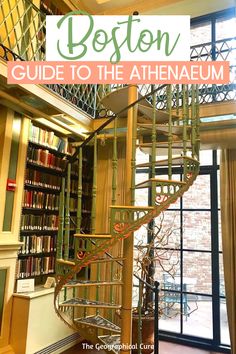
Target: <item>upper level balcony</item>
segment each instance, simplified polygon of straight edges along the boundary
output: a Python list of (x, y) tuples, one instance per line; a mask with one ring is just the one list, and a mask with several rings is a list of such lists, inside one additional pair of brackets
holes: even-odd
[[(2, 0), (0, 3), (0, 58), (5, 61), (12, 60), (45, 61), (46, 22), (46, 11), (49, 15), (53, 12), (43, 8), (39, 9), (31, 0)], [(230, 61), (230, 82), (224, 85), (204, 84), (200, 85), (199, 90), (199, 103), (203, 105), (219, 102), (228, 102), (236, 99), (236, 37), (231, 36), (229, 37), (198, 44), (191, 47), (191, 60), (196, 61), (207, 61), (214, 60), (221, 61), (226, 60)], [(46, 90), (52, 91), (75, 107), (80, 109), (92, 118), (97, 117), (99, 109), (99, 102), (101, 97), (106, 93), (115, 87), (111, 85), (83, 85), (79, 84), (75, 85), (55, 85), (46, 85)], [(166, 108), (167, 101), (165, 89), (157, 91), (157, 106), (160, 110)], [(176, 89), (173, 93), (172, 107), (181, 106), (181, 97), (178, 96), (178, 85), (176, 85)], [(143, 95), (151, 90), (151, 85), (140, 85), (139, 89)], [(191, 104), (191, 93), (189, 96), (189, 104)]]

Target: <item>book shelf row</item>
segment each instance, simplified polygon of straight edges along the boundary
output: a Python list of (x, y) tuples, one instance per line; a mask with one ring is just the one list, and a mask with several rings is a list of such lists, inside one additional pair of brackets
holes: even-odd
[(29, 141), (35, 143), (45, 146), (65, 154), (71, 154), (72, 150), (71, 146), (68, 143), (68, 139), (57, 136), (53, 131), (40, 128), (42, 127), (34, 126), (31, 122), (29, 130)]
[(35, 257), (31, 256), (24, 259), (18, 259), (17, 273), (16, 274), (17, 279), (21, 279), (24, 278), (37, 276), (46, 274), (50, 274), (55, 272), (55, 255), (49, 255), (51, 256), (41, 257)]
[[(22, 215), (21, 222), (20, 239), (23, 244), (18, 255), (18, 263), (17, 278), (37, 277), (37, 281), (44, 281), (38, 276), (55, 273), (56, 244), (59, 223), (59, 212), (60, 194), (62, 183), (62, 178), (65, 177), (67, 186), (67, 169), (69, 156), (74, 152), (72, 144), (68, 142), (68, 137), (64, 138), (59, 136), (52, 131), (30, 124), (29, 141), (27, 153), (25, 177), (24, 196), (22, 204)], [(90, 232), (91, 221), (92, 195), (92, 181), (93, 171), (92, 162), (93, 156), (92, 151), (89, 147), (88, 149), (83, 150), (82, 179), (82, 214), (80, 222), (80, 231), (86, 233)], [(70, 246), (69, 251), (72, 258), (74, 254), (73, 245), (73, 235), (76, 231), (78, 219), (76, 215), (78, 204), (78, 184), (79, 162), (78, 157), (75, 162), (71, 165), (70, 186), (70, 200), (69, 204), (70, 212), (70, 223), (69, 227), (70, 241)], [(64, 204), (64, 215), (66, 219), (66, 209)], [(67, 190), (65, 193), (65, 204)], [(64, 223), (64, 233), (66, 228)]]
[(21, 238), (21, 242), (24, 242), (19, 251), (19, 255), (36, 254), (46, 252), (46, 253), (56, 251), (56, 237), (51, 235), (45, 235), (41, 236), (33, 235), (22, 235)]
[(48, 174), (50, 173), (45, 173), (37, 170), (29, 169), (31, 168), (26, 168), (25, 179), (25, 183), (33, 186), (47, 188), (57, 190), (59, 191), (61, 186), (61, 179), (57, 177), (59, 176)]
[(49, 194), (38, 191), (26, 190), (24, 192), (23, 207), (32, 208), (39, 208), (47, 210), (52, 210), (57, 211), (59, 208), (59, 195), (57, 194)]
[(58, 215), (38, 215), (26, 214), (22, 214), (21, 223), (21, 230), (42, 230), (46, 231), (51, 230), (58, 230), (59, 220), (59, 219)]
[(39, 165), (41, 165), (48, 168), (52, 168), (59, 171), (64, 171), (68, 162), (69, 161), (64, 158), (63, 158), (56, 156), (52, 153), (51, 153), (47, 150), (42, 149), (33, 147), (29, 147), (27, 153), (27, 161)]

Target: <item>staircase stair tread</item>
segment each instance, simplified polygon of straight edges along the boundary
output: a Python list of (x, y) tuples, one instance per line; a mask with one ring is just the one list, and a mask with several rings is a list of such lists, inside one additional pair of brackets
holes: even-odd
[(122, 285), (123, 283), (119, 281), (100, 281), (82, 280), (70, 280), (65, 286), (65, 287), (69, 287), (86, 286), (98, 286), (105, 285), (103, 286), (114, 285)]
[(94, 300), (90, 300), (79, 298), (73, 298), (60, 303), (60, 305), (58, 306), (62, 307), (75, 306), (90, 307), (109, 308), (116, 308), (116, 309), (121, 307), (121, 305), (115, 304), (104, 303), (104, 302)]
[(186, 185), (186, 182), (174, 180), (168, 180), (152, 178), (151, 179), (144, 181), (140, 183), (135, 186), (136, 189), (143, 188), (151, 187), (153, 185), (151, 184), (163, 183), (167, 185)]
[[(168, 155), (168, 147), (167, 143), (166, 146), (163, 144), (156, 144), (155, 146), (155, 150), (156, 156), (165, 157)], [(144, 143), (136, 145), (142, 152), (149, 155), (152, 155), (152, 144), (150, 143)], [(175, 155), (179, 155), (183, 150), (183, 144), (180, 146), (176, 146), (176, 144), (173, 144), (172, 149), (172, 156)], [(188, 145), (185, 147), (189, 150), (192, 148), (190, 147), (192, 146)]]
[(108, 330), (113, 332), (120, 333), (121, 329), (116, 325), (105, 318), (99, 315), (95, 315), (91, 316), (83, 318), (75, 319), (75, 322), (78, 324), (83, 324), (87, 325), (91, 327), (96, 327), (96, 328)]
[[(138, 112), (142, 114), (142, 117), (138, 119), (139, 122), (143, 120), (145, 122), (152, 121), (153, 117), (153, 106), (150, 104), (149, 106), (141, 104), (138, 104)], [(155, 116), (156, 122), (160, 123), (168, 123), (169, 121), (169, 113), (165, 111), (155, 109)], [(176, 115), (172, 114), (172, 121), (179, 119), (180, 118)]]
[(90, 264), (97, 263), (114, 262), (120, 262), (126, 259), (123, 257), (117, 257), (115, 258), (99, 258), (95, 260), (92, 260), (90, 263)]
[[(126, 259), (123, 257), (117, 257), (115, 258), (99, 258), (90, 262), (90, 264), (98, 263), (111, 262), (120, 262)], [(70, 266), (75, 266), (76, 264), (75, 262), (71, 260), (57, 259), (56, 261), (61, 264), (67, 265)], [(153, 209), (153, 207), (150, 208)]]
[(144, 210), (150, 210), (150, 211), (154, 209), (154, 207), (148, 206), (123, 206), (114, 205), (110, 206), (110, 208), (119, 209), (127, 209), (125, 208), (129, 209)]
[[(180, 141), (173, 141), (172, 148), (173, 149), (183, 149), (184, 142), (182, 140)], [(165, 147), (168, 148), (169, 146), (169, 145), (168, 141), (158, 141), (155, 143), (155, 147), (158, 148), (158, 147), (161, 148)], [(142, 143), (136, 145), (139, 147), (147, 147), (152, 148), (152, 142), (146, 142)], [(189, 148), (191, 148), (191, 141), (188, 140), (186, 143), (186, 147)]]
[(74, 237), (81, 238), (89, 238), (104, 239), (113, 237), (110, 235), (112, 234), (83, 234), (77, 233), (79, 234), (74, 234)]
[[(113, 113), (118, 114), (123, 108), (124, 110), (118, 117), (127, 117), (127, 109), (125, 109), (128, 105), (128, 96), (129, 86), (125, 86), (109, 93), (101, 100), (101, 104), (108, 109), (110, 109)], [(153, 105), (144, 98), (138, 104), (138, 122), (150, 122), (150, 118), (152, 121), (153, 113)], [(160, 123), (164, 123), (169, 121), (169, 114), (168, 112), (156, 110), (156, 120)], [(138, 91), (138, 99), (142, 99), (142, 96)], [(178, 119), (178, 116), (172, 115), (172, 119)]]
[[(125, 86), (109, 93), (104, 97), (102, 98), (100, 102), (102, 105), (116, 114), (127, 107), (128, 105), (128, 91), (130, 86)], [(127, 117), (127, 109), (120, 114), (119, 113), (119, 117)], [(144, 105), (149, 104), (145, 99), (141, 101)], [(139, 100), (142, 96), (138, 91), (138, 98)]]
[(101, 342), (108, 346), (112, 348), (113, 352), (118, 353), (119, 353), (120, 345), (120, 335), (105, 335), (101, 336), (98, 336)]
[[(191, 162), (195, 162), (197, 163), (199, 162), (195, 159), (191, 157), (187, 156), (175, 156), (177, 157), (172, 157), (172, 163), (170, 163), (174, 166), (178, 166), (184, 164), (184, 160)], [(163, 160), (159, 160), (155, 161), (155, 166), (168, 166), (168, 159), (161, 159)], [(136, 165), (136, 168), (140, 168), (151, 167), (153, 163), (149, 162), (148, 163), (144, 163)]]
[[(157, 132), (168, 133), (169, 133), (169, 127), (168, 125), (160, 124), (156, 124), (156, 126), (155, 127)], [(178, 135), (182, 135), (184, 126), (182, 125), (175, 126), (177, 125), (173, 126), (172, 125), (171, 132), (172, 130), (172, 134)], [(148, 131), (150, 134), (152, 130), (152, 124), (148, 123), (138, 123), (138, 127), (144, 131)], [(187, 125), (186, 127), (187, 131), (191, 130), (191, 126)]]
[(57, 259), (56, 260), (57, 262), (61, 264), (72, 266), (75, 266), (75, 262), (71, 260)]
[[(152, 144), (152, 134), (151, 132), (147, 133), (147, 130), (145, 134), (145, 132), (140, 133), (139, 136), (139, 144)], [(163, 134), (162, 132), (162, 134), (158, 134), (156, 138), (156, 144), (168, 144), (169, 138), (168, 133)], [(183, 144), (183, 141), (181, 136), (179, 135), (173, 135), (172, 133), (171, 137), (173, 146), (175, 144), (179, 144), (179, 143)]]

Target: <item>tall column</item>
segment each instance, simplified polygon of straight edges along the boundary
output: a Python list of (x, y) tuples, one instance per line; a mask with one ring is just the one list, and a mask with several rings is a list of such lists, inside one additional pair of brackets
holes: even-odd
[[(124, 260), (123, 269), (123, 277), (122, 275), (123, 283), (122, 291), (121, 326), (121, 344), (125, 347), (120, 351), (125, 354), (130, 353), (129, 347), (132, 343), (132, 298), (133, 276), (133, 233), (129, 237), (124, 240), (123, 251)], [(134, 198), (134, 192), (133, 185), (135, 169), (134, 165), (135, 161), (136, 130), (137, 122), (137, 107), (133, 107), (128, 110), (127, 125), (126, 150), (126, 206), (133, 204)], [(130, 86), (128, 93), (128, 103), (129, 105), (137, 100), (137, 86)]]

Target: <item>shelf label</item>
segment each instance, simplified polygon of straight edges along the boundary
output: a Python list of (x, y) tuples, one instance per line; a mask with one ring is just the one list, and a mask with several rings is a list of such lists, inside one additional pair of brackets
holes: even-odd
[(21, 279), (17, 280), (17, 293), (23, 293), (30, 292), (34, 292), (35, 288), (35, 279)]

